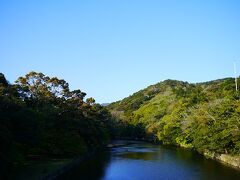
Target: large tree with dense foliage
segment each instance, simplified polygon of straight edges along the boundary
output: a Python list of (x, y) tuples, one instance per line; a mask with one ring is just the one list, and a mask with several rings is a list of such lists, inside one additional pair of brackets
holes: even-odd
[(0, 159), (1, 161), (0, 174), (4, 174), (12, 164), (20, 164), (34, 157), (60, 157), (72, 157), (84, 155), (87, 151), (95, 149), (107, 143), (113, 133), (112, 130), (114, 124), (111, 120), (111, 115), (105, 108), (95, 103), (94, 98), (89, 98), (85, 101), (86, 94), (80, 90), (76, 90), (70, 91), (68, 83), (65, 80), (47, 76), (42, 73), (31, 72), (26, 75), (17, 79), (16, 84), (9, 84), (3, 74), (0, 74)]

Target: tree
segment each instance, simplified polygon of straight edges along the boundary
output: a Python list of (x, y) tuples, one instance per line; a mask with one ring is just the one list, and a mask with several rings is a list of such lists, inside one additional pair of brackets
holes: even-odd
[(8, 83), (4, 75), (5, 74), (0, 73), (0, 86), (2, 86), (7, 87), (8, 85)]
[(19, 87), (19, 91), (23, 96), (23, 98), (31, 98), (39, 100), (49, 98), (61, 98), (68, 97), (69, 93), (69, 86), (67, 82), (65, 80), (59, 79), (55, 77), (51, 78), (47, 76), (46, 77), (43, 73), (39, 73), (32, 71), (23, 77), (19, 77), (17, 81), (16, 82)]
[(89, 98), (87, 98), (86, 101), (89, 105), (93, 105), (95, 103), (95, 99), (91, 97)]

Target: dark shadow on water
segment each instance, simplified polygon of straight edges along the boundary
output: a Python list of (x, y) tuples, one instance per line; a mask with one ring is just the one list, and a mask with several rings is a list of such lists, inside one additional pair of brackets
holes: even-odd
[(111, 157), (110, 152), (106, 150), (102, 150), (102, 151), (97, 152), (93, 157), (86, 161), (75, 167), (69, 171), (65, 173), (60, 177), (57, 178), (57, 180), (95, 180), (99, 179), (104, 176), (105, 171), (106, 167), (111, 159)]
[(145, 160), (145, 161), (154, 160), (156, 158), (157, 154), (158, 153), (152, 152), (128, 152), (130, 153), (125, 153), (118, 156), (126, 159)]

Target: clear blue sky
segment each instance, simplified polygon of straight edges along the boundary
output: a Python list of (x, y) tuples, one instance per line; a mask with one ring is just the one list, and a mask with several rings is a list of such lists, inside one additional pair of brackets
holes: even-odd
[(42, 72), (47, 75), (62, 78), (69, 82), (71, 89), (81, 89), (101, 103), (115, 101), (125, 97), (147, 86), (169, 78), (193, 82), (206, 81), (226, 77), (233, 76), (233, 62), (237, 60), (240, 73), (240, 1), (236, 0), (144, 0), (62, 0), (0, 0), (0, 72), (4, 73), (9, 81), (13, 82), (20, 76), (32, 70)]

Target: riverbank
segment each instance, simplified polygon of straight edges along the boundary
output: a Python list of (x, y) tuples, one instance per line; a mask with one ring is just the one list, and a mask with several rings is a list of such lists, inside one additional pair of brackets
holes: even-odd
[(12, 167), (11, 173), (9, 173), (7, 179), (11, 179), (16, 180), (20, 179), (29, 180), (39, 179), (48, 175), (49, 173), (54, 172), (64, 167), (70, 163), (71, 163), (73, 159), (44, 159), (46, 160), (41, 159), (43, 160), (28, 161), (21, 165), (16, 165)]
[(13, 167), (13, 168), (10, 175), (9, 173), (8, 179), (19, 180), (19, 179), (30, 180), (51, 180), (59, 178), (61, 176), (80, 164), (85, 162), (92, 158), (97, 151), (98, 150), (92, 150), (92, 151), (77, 158), (73, 158), (63, 159), (63, 158), (39, 160), (33, 160), (25, 162), (23, 165)]
[(76, 159), (74, 159), (70, 162), (64, 166), (55, 170), (56, 171), (52, 171), (52, 172), (47, 174), (47, 175), (40, 177), (39, 180), (51, 180), (56, 179), (73, 168), (76, 166), (77, 166), (81, 163), (91, 158), (96, 152), (97, 151), (92, 151), (88, 153), (87, 154)]
[[(205, 158), (214, 160), (237, 169), (240, 170), (240, 156), (234, 156), (227, 154), (220, 154), (213, 152), (211, 152), (207, 150), (204, 151), (206, 152), (201, 153), (197, 151), (197, 152), (205, 157)], [(129, 138), (123, 138), (118, 140), (138, 141), (142, 141), (149, 142), (155, 144), (163, 144), (160, 142), (152, 139), (142, 138), (137, 138), (133, 139)], [(194, 147), (192, 145), (186, 144), (182, 144), (174, 145), (168, 144), (171, 146), (176, 146), (181, 148), (193, 150)], [(114, 147), (123, 146), (120, 144), (110, 144), (106, 147), (110, 148)]]
[[(215, 160), (224, 164), (231, 166), (240, 170), (240, 156), (235, 156), (227, 154), (221, 154), (209, 151), (210, 150), (205, 150), (203, 153), (197, 152), (203, 155), (204, 157), (209, 158), (213, 160)], [(178, 145), (182, 148), (190, 149), (193, 149), (193, 146), (185, 144), (180, 144)]]
[(240, 156), (234, 156), (227, 154), (220, 154), (208, 151), (206, 151), (202, 154), (207, 158), (211, 158), (212, 159), (220, 162), (231, 166), (239, 169), (240, 171)]

